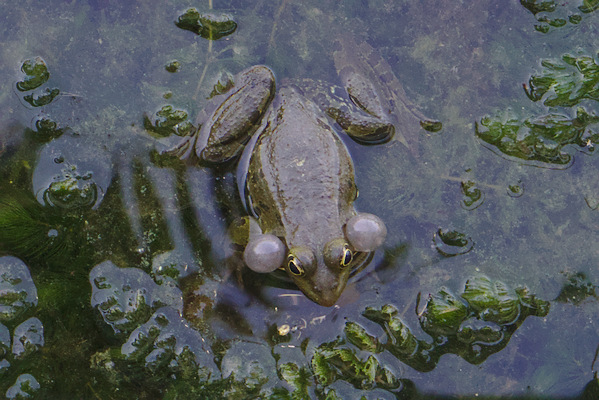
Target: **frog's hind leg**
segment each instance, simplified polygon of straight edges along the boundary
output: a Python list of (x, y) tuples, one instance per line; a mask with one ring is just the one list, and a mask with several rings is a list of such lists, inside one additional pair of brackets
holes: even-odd
[(184, 137), (180, 143), (167, 153), (187, 161), (197, 161), (207, 164), (220, 164), (236, 158), (259, 126), (275, 93), (275, 80), (273, 72), (266, 66), (259, 65), (248, 68), (234, 77), (235, 85), (230, 91), (214, 98), (212, 103), (200, 113), (199, 120), (201, 126), (192, 135)]
[(327, 110), (327, 114), (333, 118), (350, 137), (359, 142), (370, 144), (375, 144), (384, 143), (390, 140), (394, 136), (395, 128), (393, 124), (376, 116), (370, 115), (359, 110), (351, 110), (351, 107), (343, 106), (338, 108), (332, 107)]
[(222, 163), (235, 158), (239, 155), (248, 141), (261, 124), (264, 116), (275, 94), (275, 81), (273, 73), (268, 67), (257, 65), (239, 73), (235, 79), (236, 83), (235, 89), (211, 114), (198, 134), (199, 140), (195, 146), (197, 154), (204, 163)]
[(371, 46), (365, 42), (358, 43), (349, 35), (341, 35), (335, 39), (333, 56), (336, 69), (343, 85), (347, 89), (349, 96), (354, 103), (363, 109), (393, 123), (396, 127), (395, 138), (412, 151), (416, 152), (418, 136), (423, 128), (428, 131), (439, 131), (443, 125), (438, 121), (432, 120), (423, 115), (418, 109), (408, 98), (402, 85), (394, 73), (389, 63)]

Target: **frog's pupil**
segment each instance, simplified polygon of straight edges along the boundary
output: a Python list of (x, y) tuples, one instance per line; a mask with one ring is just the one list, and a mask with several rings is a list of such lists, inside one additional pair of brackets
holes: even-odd
[(297, 262), (295, 257), (290, 257), (288, 263), (288, 267), (292, 274), (293, 273), (295, 275), (299, 275), (303, 274), (303, 272), (302, 268), (298, 266)]
[(346, 267), (344, 266), (348, 266), (351, 262), (353, 257), (352, 256), (352, 251), (347, 248), (344, 249), (343, 257), (341, 261), (341, 266)]

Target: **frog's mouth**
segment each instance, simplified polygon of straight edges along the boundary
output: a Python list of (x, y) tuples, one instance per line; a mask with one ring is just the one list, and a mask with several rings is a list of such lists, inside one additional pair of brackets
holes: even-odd
[[(289, 276), (284, 267), (282, 267), (277, 270), (269, 274), (265, 274), (263, 283), (269, 286), (289, 290), (301, 291), (290, 276)], [(348, 283), (354, 278), (370, 264), (374, 256), (374, 252), (355, 252), (352, 263), (350, 267), (351, 268)]]

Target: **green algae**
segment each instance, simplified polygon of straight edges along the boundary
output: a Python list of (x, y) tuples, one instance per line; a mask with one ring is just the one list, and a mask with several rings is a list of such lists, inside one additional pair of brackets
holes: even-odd
[(35, 89), (47, 82), (50, 76), (46, 65), (44, 61), (40, 56), (35, 58), (24, 61), (21, 70), (26, 76), (23, 81), (16, 82), (16, 86), (18, 90), (23, 92)]
[(206, 39), (212, 40), (216, 40), (234, 33), (237, 28), (237, 24), (230, 15), (224, 14), (216, 14), (211, 12), (205, 13), (200, 13), (196, 8), (191, 8), (179, 17), (175, 23), (177, 27), (186, 30), (191, 31)]
[(520, 0), (521, 5), (530, 11), (535, 17), (539, 23), (534, 25), (535, 30), (542, 33), (547, 33), (553, 30), (553, 28), (560, 28), (570, 24), (575, 25), (580, 23), (593, 12), (599, 9), (599, 3), (595, 0), (587, 0), (569, 3), (563, 3), (550, 0)]

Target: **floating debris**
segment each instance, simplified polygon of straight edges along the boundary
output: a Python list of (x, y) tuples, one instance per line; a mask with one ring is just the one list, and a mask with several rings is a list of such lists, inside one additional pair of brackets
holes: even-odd
[(435, 133), (441, 131), (442, 127), (442, 122), (438, 121), (430, 120), (422, 120), (420, 123), (421, 127), (425, 130), (429, 132)]
[(223, 37), (234, 33), (237, 27), (237, 24), (230, 15), (226, 14), (204, 13), (200, 13), (196, 8), (190, 8), (182, 15), (178, 19), (175, 23), (178, 28), (191, 31), (201, 36), (206, 39), (213, 40), (217, 40)]
[(433, 238), (434, 247), (436, 248), (438, 252), (444, 256), (449, 257), (468, 253), (474, 246), (472, 239), (464, 234), (454, 230), (454, 231), (439, 229), (435, 234)]
[(510, 197), (515, 198), (521, 197), (524, 193), (524, 188), (521, 182), (517, 183), (519, 184), (513, 185), (508, 185), (507, 189), (507, 193)]
[(576, 112), (576, 117), (572, 118), (561, 114), (549, 114), (533, 118), (521, 120), (507, 113), (505, 117), (485, 117), (476, 123), (476, 136), (482, 140), (489, 149), (509, 160), (546, 168), (563, 169), (568, 168), (573, 160), (572, 156), (565, 151), (566, 146), (571, 145), (577, 146), (577, 149), (592, 153), (593, 143), (599, 142), (599, 129), (593, 125), (599, 124), (599, 116), (587, 113), (584, 108), (579, 107)]
[(45, 61), (40, 57), (35, 57), (35, 58), (24, 61), (21, 67), (21, 71), (27, 75), (23, 80), (16, 83), (16, 86), (18, 90), (23, 92), (35, 89), (47, 82), (50, 76)]
[(463, 208), (470, 211), (475, 209), (482, 205), (484, 201), (485, 197), (484, 192), (480, 189), (478, 187), (476, 183), (472, 181), (465, 181), (461, 183), (461, 188), (464, 198), (461, 204)]
[(181, 66), (180, 62), (179, 62), (175, 60), (170, 62), (165, 66), (166, 71), (172, 73), (178, 72)]

